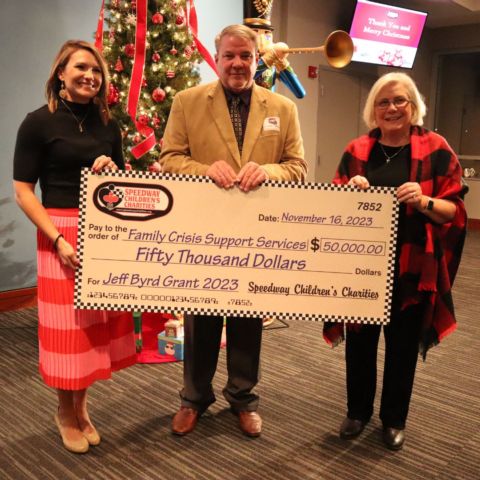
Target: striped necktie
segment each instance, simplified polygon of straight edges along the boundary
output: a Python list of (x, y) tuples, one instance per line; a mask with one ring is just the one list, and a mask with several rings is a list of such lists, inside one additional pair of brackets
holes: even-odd
[(240, 113), (240, 97), (236, 96), (233, 96), (230, 103), (229, 110), (230, 115), (235, 135), (240, 153), (242, 152), (243, 140), (243, 132), (242, 121)]

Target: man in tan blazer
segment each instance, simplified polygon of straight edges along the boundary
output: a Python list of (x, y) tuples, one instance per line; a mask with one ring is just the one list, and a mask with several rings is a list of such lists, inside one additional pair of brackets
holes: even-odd
[[(258, 55), (255, 32), (243, 25), (232, 25), (224, 29), (216, 38), (216, 62), (219, 74), (219, 81), (185, 90), (175, 96), (166, 128), (160, 161), (164, 172), (209, 176), (219, 188), (239, 188), (245, 192), (252, 190), (268, 179), (286, 181), (303, 181), (307, 172), (297, 112), (294, 102), (254, 84), (253, 78), (257, 67)], [(184, 436), (194, 429), (200, 416), (216, 399), (211, 384), (217, 365), (223, 320), (222, 316), (185, 315), (184, 386), (181, 392), (181, 408), (172, 420), (172, 432)], [(262, 423), (257, 411), (259, 396), (252, 392), (258, 381), (262, 330), (262, 319), (229, 317), (227, 321), (227, 359), (228, 381), (223, 393), (234, 413), (238, 415), (240, 428), (247, 436), (260, 436)], [(214, 215), (214, 204), (209, 214)]]

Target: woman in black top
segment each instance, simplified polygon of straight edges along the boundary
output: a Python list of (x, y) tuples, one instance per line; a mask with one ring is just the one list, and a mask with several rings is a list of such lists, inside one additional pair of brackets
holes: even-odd
[[(67, 41), (61, 48), (53, 64), (46, 86), (46, 95), (48, 104), (27, 115), (18, 132), (14, 162), (14, 186), (17, 203), (37, 228), (38, 254), (39, 369), (45, 383), (57, 390), (59, 405), (55, 418), (65, 447), (74, 453), (85, 453), (90, 446), (100, 444), (100, 436), (90, 420), (87, 409), (87, 388), (96, 380), (110, 378), (111, 372), (134, 364), (136, 359), (132, 317), (128, 314), (73, 309), (74, 271), (79, 264), (76, 253), (76, 246), (81, 168), (87, 167), (97, 171), (124, 169), (121, 135), (118, 125), (112, 120), (107, 106), (108, 76), (105, 62), (93, 45), (82, 41)], [(42, 202), (35, 196), (35, 185), (39, 180)]]

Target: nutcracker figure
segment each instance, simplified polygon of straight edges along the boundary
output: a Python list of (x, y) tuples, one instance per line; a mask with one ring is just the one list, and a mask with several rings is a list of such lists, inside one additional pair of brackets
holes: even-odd
[(273, 0), (244, 0), (244, 24), (254, 30), (258, 36), (259, 53), (260, 57), (255, 77), (255, 81), (258, 85), (274, 91), (277, 79), (283, 82), (292, 92), (298, 98), (303, 98), (306, 93), (303, 87), (287, 59), (288, 53), (283, 51), (289, 46), (281, 42), (276, 45), (273, 41), (273, 28), (271, 24), (271, 12), (273, 4)]

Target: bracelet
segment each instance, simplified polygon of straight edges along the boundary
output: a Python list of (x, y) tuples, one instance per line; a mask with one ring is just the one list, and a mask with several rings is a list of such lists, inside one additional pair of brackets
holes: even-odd
[(57, 245), (60, 238), (64, 238), (64, 235), (60, 233), (56, 238), (54, 241), (53, 245), (55, 250), (57, 250)]

